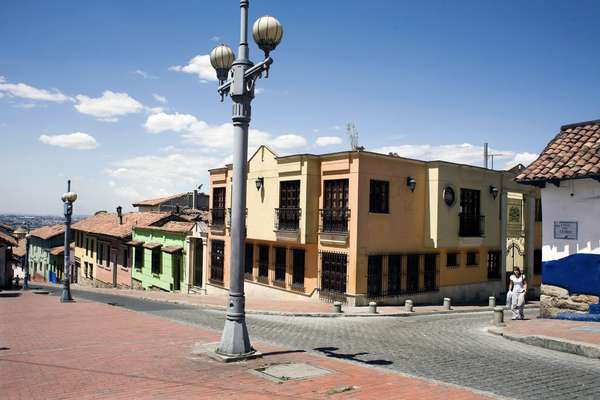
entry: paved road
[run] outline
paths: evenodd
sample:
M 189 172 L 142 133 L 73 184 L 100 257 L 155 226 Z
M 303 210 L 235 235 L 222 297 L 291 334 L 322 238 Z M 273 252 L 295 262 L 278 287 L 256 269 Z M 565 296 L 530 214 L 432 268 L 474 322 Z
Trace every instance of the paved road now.
M 484 314 L 456 314 L 449 316 L 429 316 L 402 318 L 322 318 L 249 315 L 248 322 L 251 337 L 291 348 L 317 352 L 327 356 L 346 359 L 365 364 L 387 368 L 401 372 L 494 393 L 500 396 L 519 399 L 600 399 L 600 361 L 525 345 L 488 334 L 484 331 L 492 315 Z M 190 306 L 157 302 L 92 292 L 73 290 L 74 297 L 107 303 L 114 303 L 125 308 L 211 329 L 222 330 L 224 313 Z

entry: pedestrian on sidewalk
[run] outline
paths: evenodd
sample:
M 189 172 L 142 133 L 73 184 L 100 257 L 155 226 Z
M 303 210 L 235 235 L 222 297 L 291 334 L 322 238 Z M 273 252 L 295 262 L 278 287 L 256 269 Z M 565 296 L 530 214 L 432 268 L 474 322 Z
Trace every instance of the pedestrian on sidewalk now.
M 512 293 L 511 298 L 512 320 L 524 320 L 524 311 L 525 299 L 527 288 L 527 284 L 525 276 L 518 267 L 514 267 L 513 273 L 510 277 L 510 282 L 509 291 Z

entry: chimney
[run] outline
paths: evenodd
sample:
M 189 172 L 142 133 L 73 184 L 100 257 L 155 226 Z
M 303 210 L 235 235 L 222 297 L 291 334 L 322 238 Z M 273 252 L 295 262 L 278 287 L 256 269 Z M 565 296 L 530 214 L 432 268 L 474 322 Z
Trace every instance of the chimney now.
M 120 206 L 118 206 L 116 210 L 117 210 L 117 215 L 119 219 L 119 224 L 121 225 L 123 224 L 122 207 Z
M 483 164 L 484 168 L 488 169 L 488 157 L 489 159 L 488 152 L 488 142 L 484 143 L 484 162 Z
M 196 188 L 193 192 L 192 207 L 192 209 L 197 209 L 197 203 L 198 191 Z

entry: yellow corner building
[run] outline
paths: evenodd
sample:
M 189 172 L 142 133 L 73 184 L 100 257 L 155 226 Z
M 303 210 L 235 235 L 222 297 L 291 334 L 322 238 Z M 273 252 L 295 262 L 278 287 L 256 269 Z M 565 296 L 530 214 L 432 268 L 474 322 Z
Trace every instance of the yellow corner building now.
M 438 304 L 445 297 L 451 297 L 454 304 L 484 302 L 491 296 L 500 296 L 506 291 L 508 275 L 515 266 L 524 269 L 534 296 L 539 286 L 541 271 L 541 214 L 538 189 L 518 184 L 513 180 L 519 170 L 500 171 L 441 161 L 422 161 L 364 151 L 347 151 L 320 155 L 302 154 L 279 157 L 266 146 L 261 146 L 248 161 L 245 272 L 247 294 L 262 292 L 275 299 L 304 297 L 308 300 L 340 300 L 353 305 L 364 305 L 371 301 L 381 304 L 401 304 L 410 297 L 416 304 Z M 228 286 L 230 243 L 229 231 L 232 166 L 210 170 L 210 221 L 208 251 L 209 291 L 225 290 Z

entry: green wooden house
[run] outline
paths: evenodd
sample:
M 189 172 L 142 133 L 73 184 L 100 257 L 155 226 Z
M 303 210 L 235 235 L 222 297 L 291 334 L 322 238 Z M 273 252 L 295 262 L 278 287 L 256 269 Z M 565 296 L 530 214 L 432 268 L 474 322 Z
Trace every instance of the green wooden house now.
M 186 238 L 192 233 L 195 223 L 191 222 L 170 221 L 161 226 L 134 227 L 131 241 L 127 244 L 133 247 L 133 262 L 132 279 L 134 288 L 142 288 L 148 290 L 181 291 L 186 285 L 185 269 L 187 254 Z

